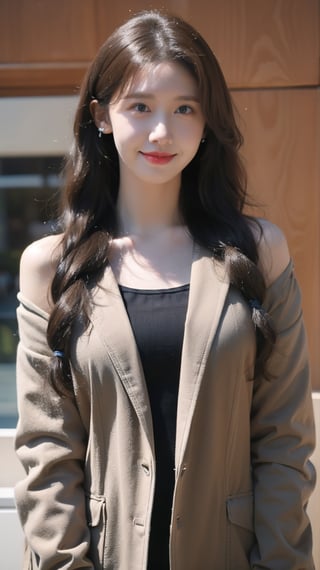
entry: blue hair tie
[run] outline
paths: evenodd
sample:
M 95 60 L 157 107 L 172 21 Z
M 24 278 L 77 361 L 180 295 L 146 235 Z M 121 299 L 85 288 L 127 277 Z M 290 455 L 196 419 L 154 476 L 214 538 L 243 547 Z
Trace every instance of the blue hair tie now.
M 249 305 L 252 310 L 254 309 L 261 310 L 262 308 L 261 303 L 256 299 L 250 299 L 248 302 Z
M 53 355 L 59 358 L 64 358 L 64 352 L 59 350 L 54 350 L 53 353 Z

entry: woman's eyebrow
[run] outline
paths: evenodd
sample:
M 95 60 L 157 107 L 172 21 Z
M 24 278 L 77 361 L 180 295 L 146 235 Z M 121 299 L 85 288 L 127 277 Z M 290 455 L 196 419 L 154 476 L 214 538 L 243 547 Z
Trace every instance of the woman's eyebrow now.
M 156 96 L 154 94 L 141 91 L 139 91 L 135 92 L 129 93 L 123 96 L 123 99 L 137 99 L 141 98 L 148 99 L 155 99 Z M 173 97 L 174 100 L 179 101 L 190 101 L 199 102 L 199 97 L 189 94 L 185 94 L 187 95 L 179 95 L 175 97 Z

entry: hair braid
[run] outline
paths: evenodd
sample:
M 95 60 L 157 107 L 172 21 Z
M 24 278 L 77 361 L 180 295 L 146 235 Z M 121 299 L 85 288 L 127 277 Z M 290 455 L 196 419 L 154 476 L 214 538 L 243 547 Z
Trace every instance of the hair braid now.
M 270 317 L 263 307 L 263 303 L 266 291 L 265 281 L 256 264 L 235 247 L 227 246 L 224 249 L 224 260 L 229 274 L 230 282 L 233 285 L 240 291 L 247 302 L 251 311 L 252 319 L 256 331 L 257 353 L 255 362 L 254 379 L 263 373 L 267 379 L 271 378 L 265 367 L 265 363 L 270 355 L 274 346 L 276 338 L 275 332 L 270 321 Z
M 71 378 L 69 362 L 70 356 L 70 344 L 73 330 L 76 320 L 85 331 L 90 323 L 90 288 L 92 281 L 96 282 L 98 275 L 102 273 L 108 262 L 108 251 L 110 240 L 109 234 L 105 231 L 98 230 L 88 235 L 82 235 L 76 240 L 74 235 L 73 242 L 70 235 L 64 238 L 68 243 L 66 250 L 59 263 L 51 287 L 52 298 L 55 304 L 48 323 L 47 335 L 48 343 L 52 350 L 60 350 L 64 355 L 53 359 L 51 374 L 51 381 L 56 390 L 62 394 L 71 390 Z

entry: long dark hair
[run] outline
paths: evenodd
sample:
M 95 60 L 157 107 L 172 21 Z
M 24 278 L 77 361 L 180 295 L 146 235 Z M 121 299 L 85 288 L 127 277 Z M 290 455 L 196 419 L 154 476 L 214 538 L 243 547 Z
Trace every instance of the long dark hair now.
M 181 214 L 194 240 L 210 250 L 214 258 L 224 261 L 228 267 L 231 283 L 239 289 L 250 305 L 257 336 L 257 350 L 255 375 L 265 372 L 266 362 L 275 339 L 268 317 L 260 307 L 265 296 L 265 282 L 257 266 L 258 260 L 257 244 L 251 228 L 254 223 L 262 233 L 257 222 L 244 215 L 243 210 L 246 203 L 246 176 L 238 152 L 243 140 L 235 120 L 231 98 L 219 65 L 209 46 L 196 30 L 181 18 L 156 11 L 145 11 L 136 15 L 115 31 L 103 45 L 89 68 L 82 85 L 74 126 L 74 143 L 65 165 L 65 185 L 61 207 L 62 253 L 52 285 L 53 308 L 49 322 L 47 336 L 51 349 L 61 351 L 65 355 L 52 358 L 51 381 L 60 393 L 69 389 L 71 380 L 69 367 L 70 341 L 75 320 L 81 319 L 84 330 L 90 323 L 90 286 L 99 280 L 108 263 L 108 251 L 112 238 L 117 232 L 116 205 L 119 181 L 118 157 L 112 133 L 100 137 L 90 111 L 90 104 L 94 99 L 106 107 L 116 94 L 120 94 L 140 69 L 147 65 L 168 61 L 182 65 L 191 73 L 199 85 L 200 101 L 206 122 L 205 143 L 201 144 L 195 157 L 182 173 L 180 200 Z

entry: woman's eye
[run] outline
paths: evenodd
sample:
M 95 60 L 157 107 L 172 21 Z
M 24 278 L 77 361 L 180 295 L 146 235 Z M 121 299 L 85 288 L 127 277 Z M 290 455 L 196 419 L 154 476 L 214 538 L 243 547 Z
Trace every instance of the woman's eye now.
M 192 109 L 189 105 L 181 105 L 177 110 L 176 112 L 179 114 L 187 114 L 192 113 L 193 110 Z
M 134 110 L 140 112 L 138 113 L 143 113 L 148 111 L 148 108 L 146 104 L 140 103 L 136 103 L 138 104 L 134 104 L 133 108 Z

